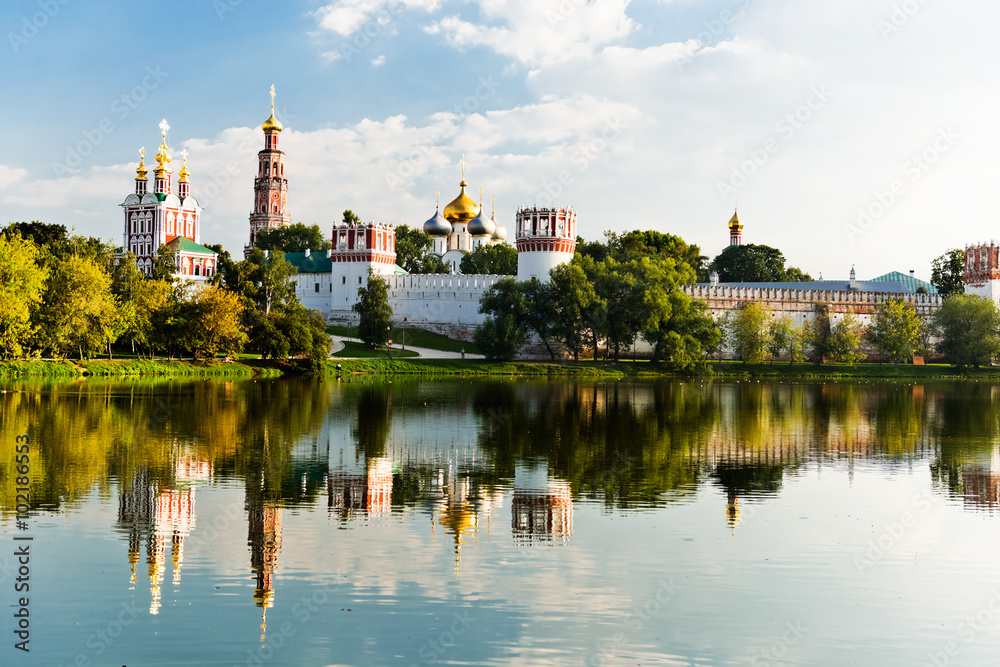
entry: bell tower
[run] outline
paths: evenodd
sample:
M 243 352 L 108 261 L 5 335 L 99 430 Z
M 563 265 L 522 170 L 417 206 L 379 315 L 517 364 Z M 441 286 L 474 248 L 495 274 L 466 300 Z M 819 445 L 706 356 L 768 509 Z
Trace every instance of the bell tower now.
M 287 180 L 284 175 L 284 166 L 285 154 L 279 148 L 279 136 L 284 126 L 274 116 L 274 104 L 275 90 L 273 84 L 270 91 L 271 99 L 271 116 L 261 125 L 265 135 L 265 145 L 263 150 L 259 152 L 259 170 L 254 185 L 255 194 L 253 211 L 250 215 L 250 241 L 244 251 L 245 257 L 249 255 L 255 243 L 257 233 L 262 230 L 291 225 L 291 219 L 287 209 Z

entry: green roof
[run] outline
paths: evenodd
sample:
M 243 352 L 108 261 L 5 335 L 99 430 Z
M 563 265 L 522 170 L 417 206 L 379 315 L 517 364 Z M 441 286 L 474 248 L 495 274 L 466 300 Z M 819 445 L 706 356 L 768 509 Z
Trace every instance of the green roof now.
M 216 254 L 214 250 L 196 243 L 184 237 L 177 236 L 166 245 L 177 251 L 181 251 L 195 253 Z
M 409 272 L 397 264 L 393 265 L 394 270 L 394 274 L 399 275 L 409 275 Z
M 332 272 L 332 262 L 330 258 L 326 256 L 326 251 L 315 251 L 306 256 L 305 252 L 286 252 L 284 256 L 286 261 L 295 266 L 299 274 L 322 273 L 328 274 Z
M 906 274 L 896 271 L 894 271 L 878 277 L 870 279 L 870 282 L 895 282 L 903 284 L 913 292 L 917 291 L 918 287 L 924 287 L 928 293 L 934 294 L 938 293 L 938 289 L 930 283 L 916 278 L 908 274 Z

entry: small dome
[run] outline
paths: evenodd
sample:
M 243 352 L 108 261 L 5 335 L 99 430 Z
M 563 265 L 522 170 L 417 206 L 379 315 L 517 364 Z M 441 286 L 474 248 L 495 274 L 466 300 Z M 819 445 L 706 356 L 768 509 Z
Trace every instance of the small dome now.
M 506 240 L 508 232 L 504 226 L 500 223 L 495 221 L 495 217 L 493 220 L 495 223 L 495 230 L 493 236 L 493 240 L 498 241 L 502 241 Z
M 440 211 L 436 211 L 435 215 L 426 221 L 423 226 L 423 231 L 431 236 L 446 236 L 452 233 L 452 225 L 442 215 Z
M 488 236 L 492 238 L 495 234 L 496 228 L 495 220 L 486 218 L 482 209 L 479 213 L 468 225 L 467 230 L 470 235 L 474 237 L 481 236 Z
M 283 127 L 280 121 L 277 120 L 272 110 L 270 117 L 262 124 L 262 129 L 266 132 L 272 132 L 279 133 L 282 131 Z
M 461 190 L 459 195 L 445 207 L 444 212 L 445 219 L 452 224 L 459 224 L 468 223 L 472 221 L 480 211 L 481 207 L 471 198 L 465 192 L 466 183 L 463 179 L 460 184 Z

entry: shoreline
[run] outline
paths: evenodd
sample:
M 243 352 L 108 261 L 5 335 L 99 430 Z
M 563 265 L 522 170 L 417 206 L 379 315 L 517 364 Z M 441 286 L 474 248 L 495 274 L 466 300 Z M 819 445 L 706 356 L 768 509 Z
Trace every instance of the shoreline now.
M 470 359 L 372 358 L 331 358 L 319 376 L 385 376 L 404 375 L 551 378 L 591 378 L 624 377 L 651 378 L 692 377 L 661 367 L 654 367 L 648 362 L 615 362 L 591 361 L 569 362 L 526 361 L 494 362 Z M 127 359 L 71 361 L 40 360 L 0 362 L 0 378 L 9 379 L 27 378 L 125 378 L 145 376 L 178 377 L 249 377 L 260 378 L 308 375 L 293 363 L 244 359 L 234 362 L 213 361 L 207 362 Z M 708 362 L 709 371 L 698 376 L 722 379 L 752 379 L 770 380 L 793 379 L 823 380 L 866 379 L 897 379 L 958 380 L 1000 379 L 1000 366 L 963 372 L 948 365 L 900 365 L 897 369 L 887 364 L 789 364 L 785 363 L 744 365 L 740 362 Z

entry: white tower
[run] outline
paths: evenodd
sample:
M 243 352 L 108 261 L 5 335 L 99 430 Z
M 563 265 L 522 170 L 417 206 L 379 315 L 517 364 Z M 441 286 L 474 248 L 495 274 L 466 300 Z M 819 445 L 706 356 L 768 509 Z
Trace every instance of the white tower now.
M 576 211 L 571 208 L 521 208 L 516 213 L 516 246 L 518 253 L 518 281 L 536 280 L 548 281 L 550 271 L 557 266 L 571 261 L 575 251 L 576 240 Z
M 372 223 L 357 225 L 345 226 L 341 223 L 334 227 L 330 255 L 332 267 L 331 315 L 338 320 L 351 317 L 351 307 L 358 301 L 357 289 L 366 285 L 370 268 L 384 276 L 393 274 L 396 260 L 395 241 L 395 228 L 385 225 Z

